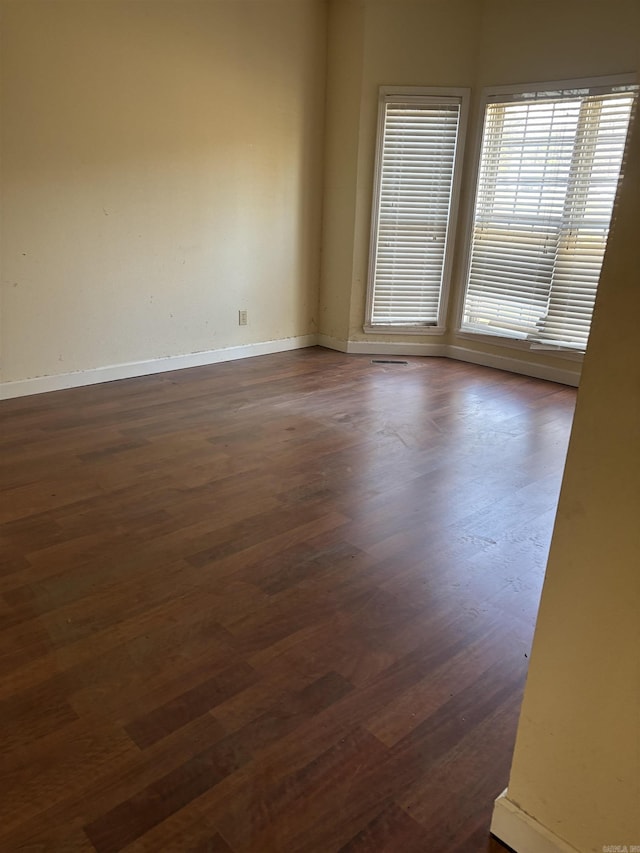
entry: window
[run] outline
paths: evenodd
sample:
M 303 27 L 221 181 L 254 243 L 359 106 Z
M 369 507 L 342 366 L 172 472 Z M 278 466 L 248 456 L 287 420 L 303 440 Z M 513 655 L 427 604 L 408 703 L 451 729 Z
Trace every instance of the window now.
M 585 350 L 623 156 L 628 126 L 637 88 L 620 78 L 614 84 L 565 87 L 542 91 L 495 90 L 487 98 L 474 214 L 470 257 L 461 330 L 524 340 L 536 346 Z
M 467 90 L 397 89 L 383 86 L 380 97 L 377 152 L 368 294 L 365 330 L 411 333 L 442 332 L 444 327 L 445 296 L 449 278 L 454 235 L 455 207 L 457 203 L 468 95 Z

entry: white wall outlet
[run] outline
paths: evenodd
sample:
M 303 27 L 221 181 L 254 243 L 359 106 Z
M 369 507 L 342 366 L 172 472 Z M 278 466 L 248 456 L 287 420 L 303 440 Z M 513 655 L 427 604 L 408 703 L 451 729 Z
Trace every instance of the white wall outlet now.
M 246 309 L 242 309 L 238 311 L 238 324 L 241 326 L 246 326 L 248 323 L 248 313 Z

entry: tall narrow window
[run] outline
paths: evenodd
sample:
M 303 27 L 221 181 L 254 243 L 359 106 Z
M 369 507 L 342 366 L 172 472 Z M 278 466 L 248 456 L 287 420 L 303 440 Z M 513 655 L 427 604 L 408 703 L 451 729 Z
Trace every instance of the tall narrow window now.
M 521 339 L 541 346 L 560 347 L 583 351 L 587 343 L 591 320 L 636 89 L 633 85 L 623 83 L 542 91 L 491 94 L 486 105 L 469 266 L 461 330 Z
M 454 208 L 458 198 L 467 98 L 467 90 L 397 89 L 383 86 L 380 99 L 367 312 L 366 331 L 401 331 L 405 333 L 440 332 L 444 326 L 444 312 L 453 243 Z

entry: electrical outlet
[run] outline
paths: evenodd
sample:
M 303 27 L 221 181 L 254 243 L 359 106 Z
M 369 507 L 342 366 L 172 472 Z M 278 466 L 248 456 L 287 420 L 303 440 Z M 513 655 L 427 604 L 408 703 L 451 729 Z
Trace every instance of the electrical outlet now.
M 238 311 L 238 324 L 241 326 L 246 326 L 248 323 L 248 313 L 246 309 L 242 309 Z

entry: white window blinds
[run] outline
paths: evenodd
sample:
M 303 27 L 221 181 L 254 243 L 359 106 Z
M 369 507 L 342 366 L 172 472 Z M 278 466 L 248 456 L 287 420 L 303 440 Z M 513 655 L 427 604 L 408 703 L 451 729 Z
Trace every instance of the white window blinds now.
M 585 350 L 634 98 L 633 87 L 619 87 L 614 91 L 577 90 L 496 97 L 486 107 L 472 237 L 471 258 L 464 304 L 462 329 L 529 340 L 538 344 Z
M 451 247 L 451 212 L 457 167 L 460 159 L 459 135 L 461 122 L 461 97 L 414 96 L 398 94 L 382 96 L 374 204 L 369 288 L 368 327 L 394 327 L 420 329 L 440 326 L 443 285 L 448 272 Z

